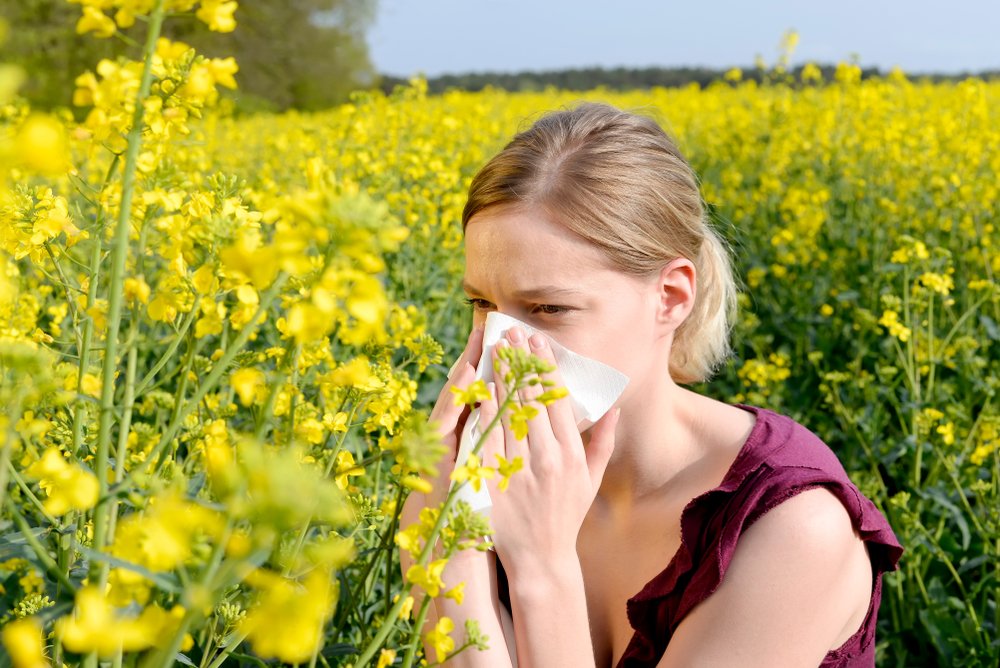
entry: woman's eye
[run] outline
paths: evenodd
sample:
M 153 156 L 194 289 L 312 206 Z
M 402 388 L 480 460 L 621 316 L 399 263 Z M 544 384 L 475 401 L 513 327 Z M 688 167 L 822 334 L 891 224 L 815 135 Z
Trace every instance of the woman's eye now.
M 548 314 L 551 315 L 563 312 L 566 310 L 564 307 L 551 305 L 538 305 L 537 310 L 544 314 Z
M 466 298 L 464 300 L 466 304 L 476 309 L 483 309 L 488 308 L 490 304 L 486 300 L 475 298 Z

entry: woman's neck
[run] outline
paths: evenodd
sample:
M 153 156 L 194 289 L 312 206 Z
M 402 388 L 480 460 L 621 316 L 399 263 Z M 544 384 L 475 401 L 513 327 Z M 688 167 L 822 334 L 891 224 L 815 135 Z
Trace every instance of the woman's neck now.
M 628 400 L 621 404 L 622 412 L 616 434 L 616 445 L 599 490 L 597 501 L 623 511 L 670 491 L 672 481 L 710 454 L 717 439 L 713 435 L 718 433 L 711 423 L 715 401 L 676 385 L 668 376 L 641 387 L 633 387 Z

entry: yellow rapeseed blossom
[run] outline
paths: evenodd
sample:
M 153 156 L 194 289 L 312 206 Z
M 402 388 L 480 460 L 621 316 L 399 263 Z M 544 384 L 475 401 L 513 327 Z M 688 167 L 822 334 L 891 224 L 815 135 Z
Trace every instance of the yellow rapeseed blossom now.
M 498 489 L 503 492 L 508 488 L 510 477 L 515 473 L 523 468 L 523 458 L 519 455 L 508 461 L 501 455 L 495 454 L 498 461 L 497 469 L 501 478 L 498 484 Z
M 431 562 L 425 567 L 419 564 L 414 564 L 407 570 L 406 577 L 406 581 L 421 588 L 432 597 L 437 597 L 444 584 L 441 577 L 444 568 L 447 563 L 447 559 L 441 559 Z
M 890 336 L 892 336 L 904 342 L 908 340 L 912 334 L 912 330 L 901 323 L 898 318 L 898 314 L 895 310 L 886 309 L 877 323 L 886 328 Z
M 93 32 L 96 37 L 107 38 L 115 34 L 117 27 L 114 21 L 99 9 L 89 4 L 82 7 L 82 16 L 78 21 L 76 27 L 76 33 L 81 34 Z
M 242 405 L 248 406 L 262 399 L 262 392 L 265 388 L 266 377 L 263 372 L 258 369 L 251 367 L 246 367 L 237 370 L 230 376 L 230 383 L 237 394 Z
M 121 614 L 100 592 L 96 586 L 88 585 L 79 590 L 76 596 L 74 609 L 70 614 L 56 621 L 56 631 L 62 639 L 64 646 L 71 651 L 82 654 L 96 652 L 100 658 L 109 658 L 120 652 L 134 652 L 157 646 L 175 633 L 185 612 L 178 606 L 168 612 L 155 605 L 146 606 L 138 616 L 128 616 Z M 191 647 L 192 640 L 189 635 L 182 646 Z
M 94 506 L 98 500 L 99 486 L 96 476 L 78 465 L 68 463 L 57 448 L 49 447 L 38 461 L 26 470 L 26 474 L 39 480 L 40 487 L 48 493 L 43 503 L 46 512 L 55 516 L 61 516 L 72 510 L 86 510 Z
M 257 600 L 240 625 L 256 654 L 264 658 L 275 658 L 287 663 L 305 663 L 317 650 L 321 642 L 324 624 L 332 614 L 335 601 L 336 587 L 326 572 L 317 569 L 312 571 L 300 582 L 258 570 L 250 580 L 258 592 Z
M 341 450 L 336 456 L 334 477 L 337 485 L 341 490 L 346 490 L 350 483 L 349 477 L 359 476 L 364 474 L 364 469 L 357 467 L 352 452 L 345 450 Z
M 455 395 L 454 402 L 456 406 L 465 405 L 473 406 L 479 402 L 488 400 L 492 397 L 484 380 L 480 379 L 469 384 L 467 388 L 463 389 L 455 386 L 450 387 L 450 391 Z
M 211 31 L 222 32 L 232 32 L 236 27 L 234 16 L 238 3 L 234 0 L 202 0 L 200 7 L 196 12 L 196 17 L 205 23 Z
M 456 467 L 451 474 L 451 479 L 460 483 L 468 480 L 474 490 L 479 491 L 481 487 L 483 479 L 488 478 L 493 478 L 496 474 L 496 470 L 492 468 L 480 465 L 480 458 L 474 453 L 470 453 L 466 461 L 463 465 Z
M 397 655 L 395 650 L 387 649 L 382 649 L 377 662 L 376 668 L 389 668 L 395 660 Z
M 448 616 L 443 616 L 438 621 L 434 628 L 425 635 L 425 642 L 429 645 L 434 648 L 436 655 L 436 660 L 441 663 L 455 647 L 455 640 L 449 635 L 454 629 L 454 623 Z
M 34 616 L 8 622 L 3 626 L 2 633 L 3 644 L 15 668 L 45 668 L 50 665 L 44 654 L 42 626 Z
M 56 174 L 67 171 L 69 164 L 69 146 L 64 126 L 52 116 L 35 113 L 26 118 L 18 130 L 15 142 L 16 156 L 26 169 L 43 174 Z
M 924 272 L 920 277 L 921 284 L 936 293 L 946 296 L 951 292 L 954 287 L 953 281 L 950 275 L 931 272 Z

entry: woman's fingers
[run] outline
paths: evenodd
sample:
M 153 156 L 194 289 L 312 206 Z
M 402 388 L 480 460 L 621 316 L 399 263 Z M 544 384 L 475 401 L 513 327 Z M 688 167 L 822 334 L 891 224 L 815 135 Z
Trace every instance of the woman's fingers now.
M 501 358 L 499 353 L 500 349 L 509 344 L 503 337 L 494 347 L 493 354 L 494 374 L 498 408 L 501 412 L 501 423 L 508 457 L 526 450 L 527 443 L 525 439 L 519 440 L 515 437 L 511 424 L 511 406 L 505 409 L 504 405 L 509 397 L 510 382 L 507 377 L 510 372 L 509 365 Z M 515 395 L 513 399 L 515 404 L 520 403 Z
M 450 389 L 455 386 L 464 387 L 469 384 L 474 376 L 475 368 L 481 358 L 484 329 L 478 326 L 470 332 L 466 347 L 456 364 L 456 369 L 444 385 L 434 406 L 433 413 L 439 413 L 447 407 L 454 404 L 454 396 Z M 466 363 L 472 367 L 473 371 L 471 376 L 463 377 L 462 373 L 465 369 Z
M 553 433 L 559 442 L 565 444 L 576 444 L 579 433 L 569 397 L 558 399 L 546 406 L 539 405 L 539 409 L 546 412 L 546 416 Z M 560 388 L 565 388 L 553 351 L 546 337 L 539 332 L 529 337 L 530 352 L 550 364 L 554 369 L 542 375 L 542 379 L 545 383 L 544 387 L 540 385 L 540 392 Z
M 458 426 L 459 420 L 463 413 L 468 407 L 464 404 L 455 405 L 454 396 L 447 385 L 438 400 L 437 404 L 430 415 L 430 419 L 437 422 L 437 431 L 441 436 L 446 438 L 451 434 L 455 435 L 456 442 L 460 435 L 456 433 Z M 453 376 L 456 386 L 463 387 L 473 382 L 475 371 L 469 363 L 463 363 Z M 451 461 L 453 461 L 458 450 L 451 452 Z
M 527 422 L 529 442 L 540 442 L 547 439 L 552 432 L 546 407 L 536 400 L 544 391 L 540 377 L 533 375 L 525 379 L 522 386 L 518 391 L 518 397 L 522 405 L 529 406 L 535 410 L 535 416 Z M 508 331 L 508 339 L 513 347 L 517 348 L 528 354 L 534 353 L 534 350 L 530 349 L 528 340 L 524 331 L 519 327 L 515 327 Z

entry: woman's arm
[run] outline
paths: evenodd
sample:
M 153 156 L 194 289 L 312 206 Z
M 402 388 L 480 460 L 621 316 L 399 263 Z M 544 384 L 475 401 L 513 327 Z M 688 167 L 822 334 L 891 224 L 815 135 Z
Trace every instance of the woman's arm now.
M 517 640 L 517 662 L 519 668 L 558 666 L 572 666 L 576 668 L 596 666 L 587 612 L 587 604 L 581 567 L 578 556 L 574 553 L 555 560 L 521 562 L 508 573 L 515 632 Z
M 721 584 L 714 593 L 695 607 L 679 624 L 659 663 L 659 668 L 717 666 L 814 668 L 821 663 L 826 653 L 857 631 L 865 616 L 872 596 L 873 573 L 865 545 L 856 532 L 843 504 L 830 491 L 820 488 L 803 491 L 775 506 L 747 529 L 741 537 Z

